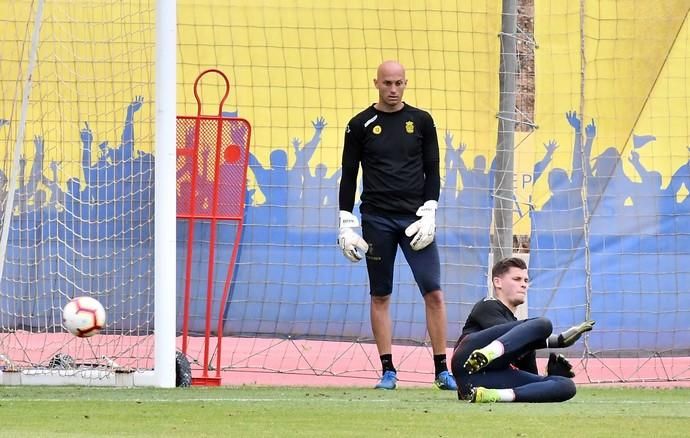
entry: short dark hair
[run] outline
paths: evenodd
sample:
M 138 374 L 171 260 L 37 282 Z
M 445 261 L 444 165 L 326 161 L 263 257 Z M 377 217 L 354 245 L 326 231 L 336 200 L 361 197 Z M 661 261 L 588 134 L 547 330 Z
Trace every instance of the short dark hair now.
M 492 271 L 492 279 L 498 277 L 499 277 L 507 272 L 513 267 L 520 269 L 527 269 L 527 265 L 523 259 L 516 257 L 511 257 L 509 258 L 505 258 L 499 261 L 493 266 Z

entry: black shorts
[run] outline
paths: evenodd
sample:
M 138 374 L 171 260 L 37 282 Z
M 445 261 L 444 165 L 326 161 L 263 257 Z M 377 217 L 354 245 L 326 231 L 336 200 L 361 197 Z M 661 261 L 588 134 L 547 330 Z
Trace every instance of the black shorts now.
M 392 294 L 395 260 L 398 246 L 400 246 L 411 270 L 422 295 L 435 290 L 440 290 L 440 261 L 438 249 L 435 241 L 425 248 L 419 251 L 413 250 L 410 245 L 412 238 L 405 235 L 405 229 L 419 218 L 415 216 L 389 218 L 389 217 L 367 214 L 361 214 L 363 238 L 369 244 L 369 250 L 366 255 L 366 262 L 370 285 L 370 294 L 374 296 L 386 296 Z

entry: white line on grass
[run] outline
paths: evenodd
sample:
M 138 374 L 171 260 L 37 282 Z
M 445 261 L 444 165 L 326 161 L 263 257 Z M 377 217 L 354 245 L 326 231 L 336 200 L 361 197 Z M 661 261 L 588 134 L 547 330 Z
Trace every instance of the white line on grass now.
M 321 398 L 317 397 L 309 398 L 190 398 L 168 399 L 129 399 L 107 398 L 80 398 L 71 399 L 76 402 L 80 401 L 89 402 L 130 402 L 143 403 L 147 402 L 170 403 L 201 402 L 283 402 L 317 401 L 320 402 L 324 401 L 341 402 L 345 401 L 350 402 L 358 402 L 375 403 L 384 402 L 388 403 L 395 402 L 402 402 L 402 400 L 392 400 L 382 399 L 378 400 L 362 399 L 328 398 Z M 2 402 L 66 402 L 65 398 L 25 398 L 7 398 L 2 400 Z M 422 401 L 409 400 L 404 402 L 418 403 Z
M 350 402 L 375 403 L 426 403 L 432 401 L 428 399 L 420 400 L 401 400 L 379 399 L 357 399 L 335 398 L 306 397 L 304 398 L 190 398 L 168 399 L 126 399 L 104 398 L 77 398 L 72 401 L 98 402 L 113 402 L 158 403 L 214 402 L 243 403 L 251 402 L 258 403 L 287 402 L 310 402 L 314 401 L 323 402 L 336 402 L 341 403 L 345 401 Z M 580 401 L 575 400 L 566 402 L 566 404 L 605 404 L 614 405 L 618 404 L 643 405 L 690 405 L 690 400 L 661 401 L 643 400 L 632 400 L 616 401 L 596 400 L 598 401 L 584 400 Z M 19 402 L 66 402 L 65 398 L 7 398 L 3 400 L 4 403 Z M 458 401 L 457 403 L 467 403 Z

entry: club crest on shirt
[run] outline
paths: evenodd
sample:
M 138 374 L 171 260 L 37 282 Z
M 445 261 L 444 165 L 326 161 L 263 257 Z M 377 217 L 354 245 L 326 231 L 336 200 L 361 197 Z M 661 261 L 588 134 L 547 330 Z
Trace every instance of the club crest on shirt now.
M 382 129 L 380 125 L 377 125 L 373 127 L 372 132 L 377 135 L 381 133 L 382 131 Z
M 405 124 L 405 129 L 408 134 L 413 134 L 414 132 L 414 123 L 411 121 L 407 121 Z

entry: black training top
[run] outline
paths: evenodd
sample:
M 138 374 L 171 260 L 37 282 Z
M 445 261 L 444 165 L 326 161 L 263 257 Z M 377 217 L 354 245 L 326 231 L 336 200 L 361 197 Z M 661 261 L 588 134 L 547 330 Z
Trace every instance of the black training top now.
M 517 319 L 510 309 L 504 305 L 501 301 L 493 298 L 485 298 L 475 304 L 466 321 L 459 341 L 467 335 L 501 324 L 517 321 Z M 538 374 L 535 351 L 531 350 L 523 355 L 517 360 L 513 362 L 513 365 L 522 370 Z
M 358 171 L 361 162 L 363 177 L 360 212 L 364 213 L 395 214 L 415 214 L 418 208 L 428 200 L 438 200 L 440 188 L 439 163 L 439 149 L 436 130 L 431 114 L 406 104 L 401 110 L 390 113 L 379 111 L 372 105 L 351 119 L 346 129 L 342 162 L 342 173 L 339 196 L 339 210 L 353 211 Z

